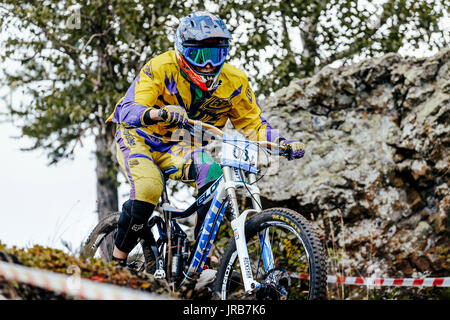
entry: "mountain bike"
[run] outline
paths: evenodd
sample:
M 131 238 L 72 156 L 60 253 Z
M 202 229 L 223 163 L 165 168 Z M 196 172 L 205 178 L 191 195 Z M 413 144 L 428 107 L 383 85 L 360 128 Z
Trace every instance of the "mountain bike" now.
M 221 142 L 221 166 L 224 174 L 217 180 L 184 211 L 171 206 L 166 187 L 166 181 L 175 168 L 166 168 L 161 171 L 164 184 L 161 199 L 157 209 L 148 221 L 145 235 L 140 239 L 140 243 L 129 255 L 128 266 L 137 272 L 150 272 L 157 278 L 169 280 L 177 286 L 181 285 L 195 273 L 201 273 L 225 215 L 230 225 L 233 234 L 221 257 L 214 285 L 214 294 L 221 299 L 247 299 L 270 300 L 305 299 L 326 299 L 326 267 L 324 250 L 314 226 L 305 218 L 294 210 L 285 208 L 262 208 L 257 176 L 258 150 L 262 150 L 268 154 L 286 155 L 288 150 L 283 146 L 266 141 L 252 141 L 240 136 L 229 135 L 214 126 L 198 121 L 189 120 L 190 129 L 206 131 Z M 109 261 L 112 250 L 101 245 L 107 239 L 113 239 L 118 227 L 120 212 L 116 212 L 102 219 L 90 234 L 82 249 L 83 256 L 99 255 Z M 211 204 L 193 246 L 177 220 L 193 215 L 205 204 Z M 238 189 L 251 199 L 252 207 L 241 212 L 238 202 L 237 193 Z

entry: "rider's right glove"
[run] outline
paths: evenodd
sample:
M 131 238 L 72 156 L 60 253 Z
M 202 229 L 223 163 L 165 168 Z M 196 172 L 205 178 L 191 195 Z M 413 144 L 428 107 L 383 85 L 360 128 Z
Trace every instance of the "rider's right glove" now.
M 188 117 L 186 111 L 183 107 L 176 105 L 167 105 L 160 109 L 158 115 L 160 117 L 166 122 L 170 123 L 171 124 L 175 124 L 180 127 L 183 127 L 186 123 L 188 121 Z
M 283 140 L 280 144 L 287 147 L 286 151 L 288 160 L 292 160 L 300 158 L 302 158 L 304 155 L 306 147 L 303 143 L 296 141 L 290 141 Z

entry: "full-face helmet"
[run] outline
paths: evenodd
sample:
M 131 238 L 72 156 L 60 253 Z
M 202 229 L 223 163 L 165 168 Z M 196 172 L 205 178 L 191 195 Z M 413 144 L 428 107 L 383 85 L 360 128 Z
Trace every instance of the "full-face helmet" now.
M 204 91 L 212 91 L 218 86 L 218 80 L 229 50 L 229 43 L 232 38 L 223 21 L 216 16 L 204 11 L 198 11 L 188 15 L 181 20 L 176 32 L 174 41 L 176 55 L 182 74 L 191 82 Z M 208 72 L 204 70 L 209 68 Z

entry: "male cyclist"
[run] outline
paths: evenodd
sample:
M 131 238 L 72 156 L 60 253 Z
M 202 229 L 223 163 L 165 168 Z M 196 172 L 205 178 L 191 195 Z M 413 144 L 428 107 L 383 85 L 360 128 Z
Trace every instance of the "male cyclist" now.
M 161 195 L 163 186 L 162 179 L 159 169 L 173 168 L 170 178 L 187 182 L 196 187 L 199 195 L 222 174 L 221 167 L 204 150 L 201 145 L 175 141 L 171 138 L 176 130 L 184 126 L 188 118 L 197 120 L 211 124 L 222 129 L 228 120 L 250 140 L 266 140 L 290 146 L 289 160 L 300 158 L 304 155 L 304 144 L 293 141 L 288 142 L 261 117 L 261 110 L 244 72 L 225 63 L 232 37 L 222 20 L 208 12 L 194 12 L 181 20 L 175 35 L 175 50 L 166 52 L 148 61 L 141 70 L 124 96 L 117 104 L 113 113 L 107 120 L 118 124 L 116 135 L 117 158 L 129 181 L 131 187 L 129 200 L 124 203 L 118 225 L 113 254 L 113 259 L 121 265 L 126 265 L 127 256 L 137 243 Z M 197 213 L 196 236 L 209 207 L 206 205 Z

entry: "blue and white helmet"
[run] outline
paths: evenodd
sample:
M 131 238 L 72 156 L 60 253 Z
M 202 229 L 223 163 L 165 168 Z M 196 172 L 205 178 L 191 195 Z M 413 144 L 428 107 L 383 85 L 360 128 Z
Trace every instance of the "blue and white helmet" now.
M 207 91 L 213 90 L 217 87 L 218 79 L 227 56 L 229 49 L 229 42 L 232 38 L 223 21 L 216 16 L 204 11 L 198 11 L 188 15 L 181 20 L 176 32 L 174 41 L 176 56 L 182 72 L 186 78 L 197 86 L 202 90 Z M 211 73 L 203 73 L 197 70 L 197 67 L 204 67 L 209 64 L 216 69 Z

